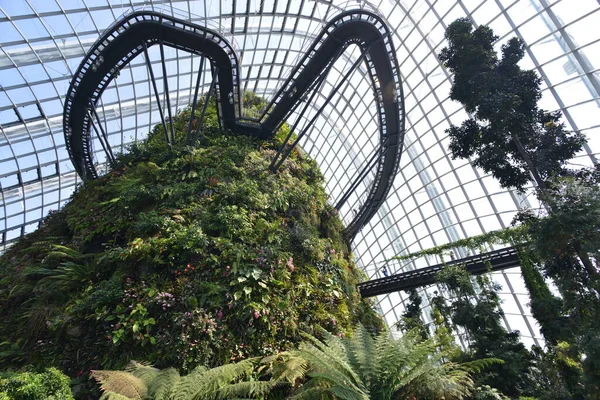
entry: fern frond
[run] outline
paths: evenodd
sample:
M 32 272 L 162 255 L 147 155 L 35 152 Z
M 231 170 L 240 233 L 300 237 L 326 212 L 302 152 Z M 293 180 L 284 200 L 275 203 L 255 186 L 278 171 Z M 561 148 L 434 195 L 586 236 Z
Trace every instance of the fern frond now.
M 150 398 L 154 400 L 170 400 L 178 392 L 181 379 L 179 372 L 173 368 L 169 368 L 158 372 L 150 384 L 149 389 Z
M 298 354 L 302 357 L 306 358 L 309 363 L 309 375 L 315 372 L 323 371 L 332 373 L 338 375 L 337 379 L 347 379 L 351 381 L 353 385 L 364 388 L 364 385 L 357 372 L 352 369 L 348 362 L 348 358 L 346 354 L 339 355 L 332 351 L 330 351 L 328 346 L 311 335 L 302 334 L 310 343 L 305 342 L 300 344 Z M 337 336 L 334 340 L 340 340 Z
M 345 344 L 339 337 L 332 334 L 323 328 L 321 327 L 317 327 L 319 333 L 323 338 L 323 342 L 326 346 L 329 353 L 343 359 L 347 360 L 348 356 L 347 351 Z
M 134 400 L 143 400 L 147 398 L 148 393 L 148 389 L 144 381 L 131 373 L 122 371 L 96 370 L 92 370 L 91 374 L 100 385 L 102 392 L 112 392 Z
M 159 374 L 160 370 L 151 366 L 149 363 L 139 362 L 131 360 L 127 366 L 126 365 L 125 371 L 131 373 L 138 378 L 142 379 L 148 387 L 154 380 L 157 376 Z
M 461 369 L 459 365 L 452 363 L 448 363 L 430 368 L 416 379 L 405 387 L 410 390 L 408 391 L 418 398 L 424 397 L 441 398 L 448 400 L 462 400 L 470 397 L 474 387 L 474 384 L 468 372 Z
M 312 400 L 319 399 L 323 398 L 323 397 L 326 392 L 326 388 L 316 387 L 306 388 L 303 386 L 301 390 L 297 391 L 291 396 L 287 397 L 287 400 Z
M 220 389 L 217 394 L 216 398 L 219 399 L 246 398 L 263 398 L 269 394 L 269 393 L 281 383 L 274 381 L 246 381 L 227 385 Z
M 506 362 L 502 359 L 496 358 L 481 358 L 483 359 L 478 359 L 466 362 L 459 363 L 460 368 L 472 374 L 476 374 L 479 373 L 486 368 L 492 365 L 503 364 Z
M 209 369 L 203 366 L 198 366 L 187 375 L 180 378 L 177 385 L 177 389 L 172 391 L 171 396 L 173 400 L 188 400 L 192 398 L 197 391 L 197 385 L 204 379 L 203 376 L 207 370 Z
M 372 356 L 376 353 L 376 348 L 375 341 L 371 335 L 362 324 L 358 324 L 353 334 L 352 338 L 343 342 L 345 346 L 349 362 L 353 369 L 359 373 L 366 387 L 368 387 L 375 381 L 377 372 L 376 368 L 377 364 L 377 358 Z
M 332 393 L 337 398 L 341 400 L 370 400 L 369 394 L 361 391 L 356 391 L 344 386 L 336 385 L 331 387 L 328 391 Z
M 50 254 L 48 255 L 53 254 L 57 256 L 72 258 L 72 259 L 79 258 L 83 256 L 80 252 L 69 247 L 61 245 L 56 245 L 56 244 L 52 246 L 52 251 L 48 253 Z
M 274 380 L 281 382 L 285 382 L 294 385 L 297 380 L 300 380 L 305 378 L 308 368 L 308 361 L 294 353 L 284 352 L 275 357 L 268 357 L 262 360 L 262 363 L 272 363 L 271 372 Z
M 212 399 L 217 395 L 220 389 L 241 378 L 249 375 L 253 372 L 255 364 L 259 361 L 256 357 L 233 364 L 229 364 L 210 369 L 199 369 L 195 370 L 190 374 L 182 378 L 175 396 L 174 400 L 195 400 Z

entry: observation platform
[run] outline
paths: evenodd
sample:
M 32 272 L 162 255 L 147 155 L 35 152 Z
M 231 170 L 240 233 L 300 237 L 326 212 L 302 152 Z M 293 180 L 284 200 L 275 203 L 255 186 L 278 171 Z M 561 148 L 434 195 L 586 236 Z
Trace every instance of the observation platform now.
M 373 12 L 358 9 L 342 12 L 327 23 L 259 118 L 251 119 L 242 117 L 239 61 L 233 46 L 218 32 L 185 20 L 151 11 L 134 11 L 111 25 L 91 48 L 75 72 L 65 100 L 63 125 L 67 150 L 78 174 L 84 179 L 94 179 L 99 176 L 95 166 L 92 131 L 94 131 L 110 163 L 115 161 L 107 133 L 102 125 L 96 108 L 105 89 L 134 58 L 141 54 L 145 56 L 167 142 L 172 144 L 175 139 L 169 95 L 165 96 L 166 113 L 162 108 L 148 52 L 149 47 L 159 45 L 163 75 L 166 76 L 163 45 L 203 57 L 201 63 L 206 59 L 210 64 L 213 78 L 208 94 L 216 98 L 220 127 L 242 134 L 269 139 L 292 114 L 299 115 L 297 121 L 301 120 L 315 95 L 320 90 L 335 62 L 350 45 L 357 45 L 362 53 L 352 66 L 346 77 L 362 62 L 366 65 L 375 100 L 379 123 L 379 148 L 335 206 L 339 210 L 369 173 L 375 170 L 375 177 L 359 208 L 344 231 L 350 242 L 360 230 L 374 215 L 387 196 L 398 169 L 405 134 L 404 101 L 398 63 L 390 32 L 383 20 Z M 291 145 L 287 144 L 295 130 L 295 125 L 270 166 L 275 171 L 307 132 L 297 132 L 298 138 Z M 189 126 L 188 139 L 191 135 L 192 123 L 196 117 L 194 110 L 197 103 L 202 66 L 198 74 Z M 340 88 L 345 78 L 339 83 L 308 124 L 309 129 Z M 198 131 L 203 121 L 205 106 L 196 125 Z M 169 94 L 168 81 L 163 80 L 164 92 Z
M 419 287 L 430 285 L 436 283 L 436 274 L 448 265 L 464 265 L 467 271 L 473 275 L 477 275 L 519 266 L 520 261 L 517 248 L 509 247 L 503 249 L 455 260 L 445 263 L 389 276 L 382 278 L 359 283 L 358 288 L 362 297 L 373 297 L 378 295 L 387 294 L 403 290 L 408 290 Z

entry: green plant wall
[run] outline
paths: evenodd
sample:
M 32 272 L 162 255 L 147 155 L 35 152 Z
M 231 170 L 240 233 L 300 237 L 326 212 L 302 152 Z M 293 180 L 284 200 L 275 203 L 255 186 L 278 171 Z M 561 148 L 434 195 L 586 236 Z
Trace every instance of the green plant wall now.
M 49 215 L 42 227 L 13 246 L 0 259 L 0 365 L 54 365 L 73 375 L 95 368 L 120 368 L 130 359 L 145 360 L 159 367 L 174 367 L 189 370 L 199 364 L 212 366 L 286 349 L 299 340 L 301 331 L 313 332 L 317 325 L 339 335 L 347 335 L 354 324 L 361 321 L 368 329 L 378 330 L 383 324 L 368 302 L 361 300 L 355 286 L 360 278 L 342 234 L 342 224 L 335 210 L 328 204 L 322 176 L 316 163 L 299 150 L 295 150 L 276 174 L 267 169 L 286 128 L 270 141 L 261 141 L 217 129 L 214 107 L 208 110 L 206 124 L 192 145 L 185 145 L 190 109 L 180 112 L 173 122 L 181 143 L 167 148 L 161 126 L 157 126 L 146 141 L 131 148 L 108 174 L 82 185 L 64 208 Z

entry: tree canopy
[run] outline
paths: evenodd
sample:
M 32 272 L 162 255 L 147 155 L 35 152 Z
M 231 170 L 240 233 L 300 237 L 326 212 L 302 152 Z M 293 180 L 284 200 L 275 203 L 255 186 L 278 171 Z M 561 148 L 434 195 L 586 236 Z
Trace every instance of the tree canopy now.
M 540 189 L 545 189 L 547 179 L 565 173 L 565 165 L 582 147 L 585 142 L 584 134 L 576 132 L 569 132 L 560 121 L 561 112 L 549 112 L 538 107 L 538 102 L 541 96 L 541 79 L 534 71 L 522 69 L 518 64 L 525 55 L 525 45 L 521 39 L 513 38 L 501 46 L 502 58 L 498 57 L 494 45 L 498 38 L 488 26 L 481 26 L 475 29 L 467 18 L 455 20 L 448 28 L 445 35 L 449 45 L 441 50 L 439 58 L 454 75 L 450 98 L 462 103 L 470 117 L 459 126 L 452 125 L 447 131 L 450 138 L 450 148 L 453 158 L 473 158 L 473 164 L 492 174 L 505 188 L 514 187 L 522 191 L 533 180 Z

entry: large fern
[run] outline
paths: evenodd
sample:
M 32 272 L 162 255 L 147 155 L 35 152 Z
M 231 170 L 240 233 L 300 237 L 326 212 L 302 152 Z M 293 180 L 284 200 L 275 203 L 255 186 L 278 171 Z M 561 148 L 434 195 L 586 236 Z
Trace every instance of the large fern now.
M 354 337 L 342 339 L 324 332 L 324 342 L 306 334 L 307 341 L 301 344 L 295 355 L 307 361 L 307 375 L 310 379 L 293 393 L 290 399 L 340 399 L 353 400 L 405 398 L 415 396 L 420 399 L 437 399 L 441 398 L 461 400 L 469 396 L 474 386 L 470 376 L 471 372 L 484 364 L 476 366 L 470 365 L 464 367 L 459 364 L 442 362 L 442 355 L 432 340 L 423 341 L 413 333 L 397 339 L 385 332 L 373 337 L 368 330 L 359 325 L 355 328 Z
M 35 279 L 39 282 L 35 285 L 36 292 L 55 293 L 67 293 L 77 290 L 95 279 L 96 272 L 100 257 L 96 254 L 83 254 L 66 246 L 58 245 L 52 245 L 49 252 L 42 261 L 43 267 L 28 268 L 25 272 L 25 276 L 30 279 Z
M 174 398 L 177 392 L 182 379 L 178 371 L 173 368 L 169 368 L 160 371 L 149 385 L 149 390 L 150 398 L 154 400 L 168 400 Z
M 266 399 L 280 388 L 292 391 L 290 399 L 384 400 L 402 398 L 461 400 L 469 397 L 473 389 L 471 375 L 498 361 L 493 359 L 480 360 L 463 364 L 443 362 L 444 355 L 438 349 L 434 340 L 422 340 L 419 335 L 410 333 L 398 339 L 393 338 L 387 331 L 375 336 L 359 324 L 351 338 L 340 338 L 325 331 L 321 333 L 323 341 L 304 333 L 305 341 L 295 350 L 260 359 L 254 358 L 210 369 L 199 367 L 186 376 L 180 376 L 177 370 L 171 368 L 160 371 L 148 365 L 133 362 L 125 371 L 94 371 L 93 375 L 102 385 L 105 400 L 133 399 L 174 400 Z
M 159 370 L 148 365 L 132 361 L 127 367 L 125 371 L 106 371 L 102 370 L 92 371 L 92 375 L 100 384 L 103 393 L 102 400 L 120 400 L 124 399 L 135 400 L 204 400 L 242 398 L 263 398 L 275 387 L 281 384 L 285 381 L 275 380 L 262 381 L 249 379 L 243 380 L 253 373 L 259 359 L 249 359 L 233 364 L 229 364 L 210 369 L 201 366 L 196 368 L 186 376 L 180 376 L 179 372 L 173 368 Z

